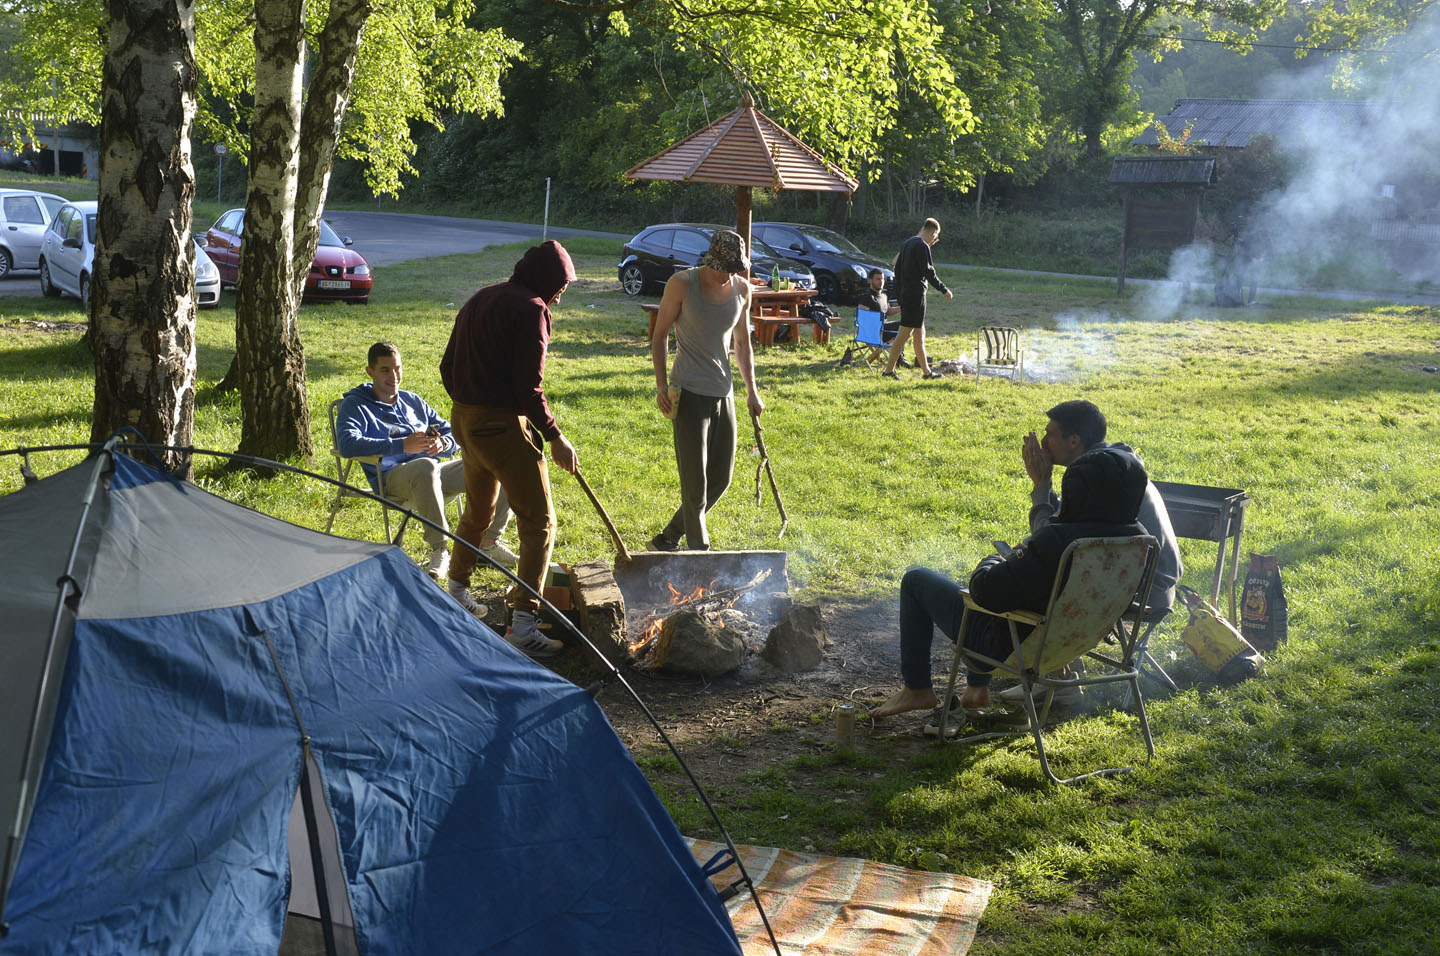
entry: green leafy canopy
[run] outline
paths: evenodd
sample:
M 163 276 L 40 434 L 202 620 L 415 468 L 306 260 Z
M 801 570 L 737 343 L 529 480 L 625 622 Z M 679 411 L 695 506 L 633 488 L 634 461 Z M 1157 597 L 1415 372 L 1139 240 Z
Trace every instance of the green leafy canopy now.
M 369 185 L 377 192 L 397 192 L 415 149 L 410 133 L 413 122 L 441 126 L 447 112 L 503 113 L 499 79 L 508 65 L 521 56 L 521 45 L 497 29 L 479 30 L 467 25 L 473 8 L 469 0 L 385 0 L 374 4 L 361 41 L 347 118 L 337 148 L 340 155 L 365 161 Z M 25 64 L 0 80 L 0 101 L 80 122 L 98 125 L 104 36 L 103 0 L 17 0 L 9 9 L 20 24 L 20 36 L 10 55 L 13 64 Z M 249 145 L 249 112 L 254 83 L 253 4 L 246 0 L 201 0 L 196 7 L 196 56 L 200 74 L 197 131 L 206 140 L 224 143 L 231 151 L 244 157 Z M 318 37 L 328 15 L 328 2 L 308 3 L 305 29 L 312 40 Z

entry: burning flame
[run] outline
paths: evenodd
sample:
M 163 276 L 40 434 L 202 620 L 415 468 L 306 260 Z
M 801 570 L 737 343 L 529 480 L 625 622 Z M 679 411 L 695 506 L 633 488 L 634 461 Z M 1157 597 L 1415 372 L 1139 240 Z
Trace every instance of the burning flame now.
M 653 613 L 647 616 L 636 639 L 627 643 L 627 649 L 632 658 L 639 658 L 657 640 L 664 622 L 664 617 Z M 670 594 L 669 605 L 673 607 L 697 604 L 707 599 L 712 593 L 716 582 L 713 578 L 708 585 L 698 585 L 687 593 L 682 593 L 668 581 L 664 584 Z M 716 610 L 714 615 L 716 622 L 720 622 L 720 611 L 730 608 L 739 601 L 742 594 L 737 593 Z

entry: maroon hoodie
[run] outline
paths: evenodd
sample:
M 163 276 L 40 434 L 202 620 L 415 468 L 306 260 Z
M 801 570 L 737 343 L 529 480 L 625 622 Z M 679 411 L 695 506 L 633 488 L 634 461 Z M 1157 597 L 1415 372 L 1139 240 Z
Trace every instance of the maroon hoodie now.
M 557 241 L 551 240 L 529 249 L 516 265 L 510 280 L 482 288 L 460 309 L 440 366 L 442 381 L 453 402 L 513 409 L 534 424 L 548 442 L 560 437 L 560 430 L 548 407 L 543 388 L 545 360 L 551 329 L 550 299 L 577 276 L 567 251 Z

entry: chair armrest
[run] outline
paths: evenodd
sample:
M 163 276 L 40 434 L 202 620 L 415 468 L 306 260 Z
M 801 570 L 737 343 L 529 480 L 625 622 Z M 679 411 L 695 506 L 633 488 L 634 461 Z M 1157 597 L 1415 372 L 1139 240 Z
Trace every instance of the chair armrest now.
M 335 457 L 378 466 L 381 463 L 383 456 L 379 455 L 365 455 L 349 456 L 345 455 L 337 448 L 332 448 L 332 452 Z
M 1004 612 L 992 611 L 975 602 L 968 592 L 968 588 L 963 587 L 959 588 L 964 598 L 965 605 L 971 609 L 995 617 L 1013 621 L 1032 626 L 1038 626 L 1046 620 L 1044 615 L 1021 609 Z

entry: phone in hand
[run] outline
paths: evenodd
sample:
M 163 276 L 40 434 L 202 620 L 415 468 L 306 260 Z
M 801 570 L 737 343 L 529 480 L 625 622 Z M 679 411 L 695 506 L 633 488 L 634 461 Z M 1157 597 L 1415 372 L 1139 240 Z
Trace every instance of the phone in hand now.
M 1008 557 L 1013 553 L 1012 549 L 1008 543 L 1002 540 L 993 540 L 992 544 L 996 551 L 1003 556 Z
M 426 429 L 426 434 L 431 437 L 437 437 L 440 435 L 440 431 L 437 425 L 431 424 Z

